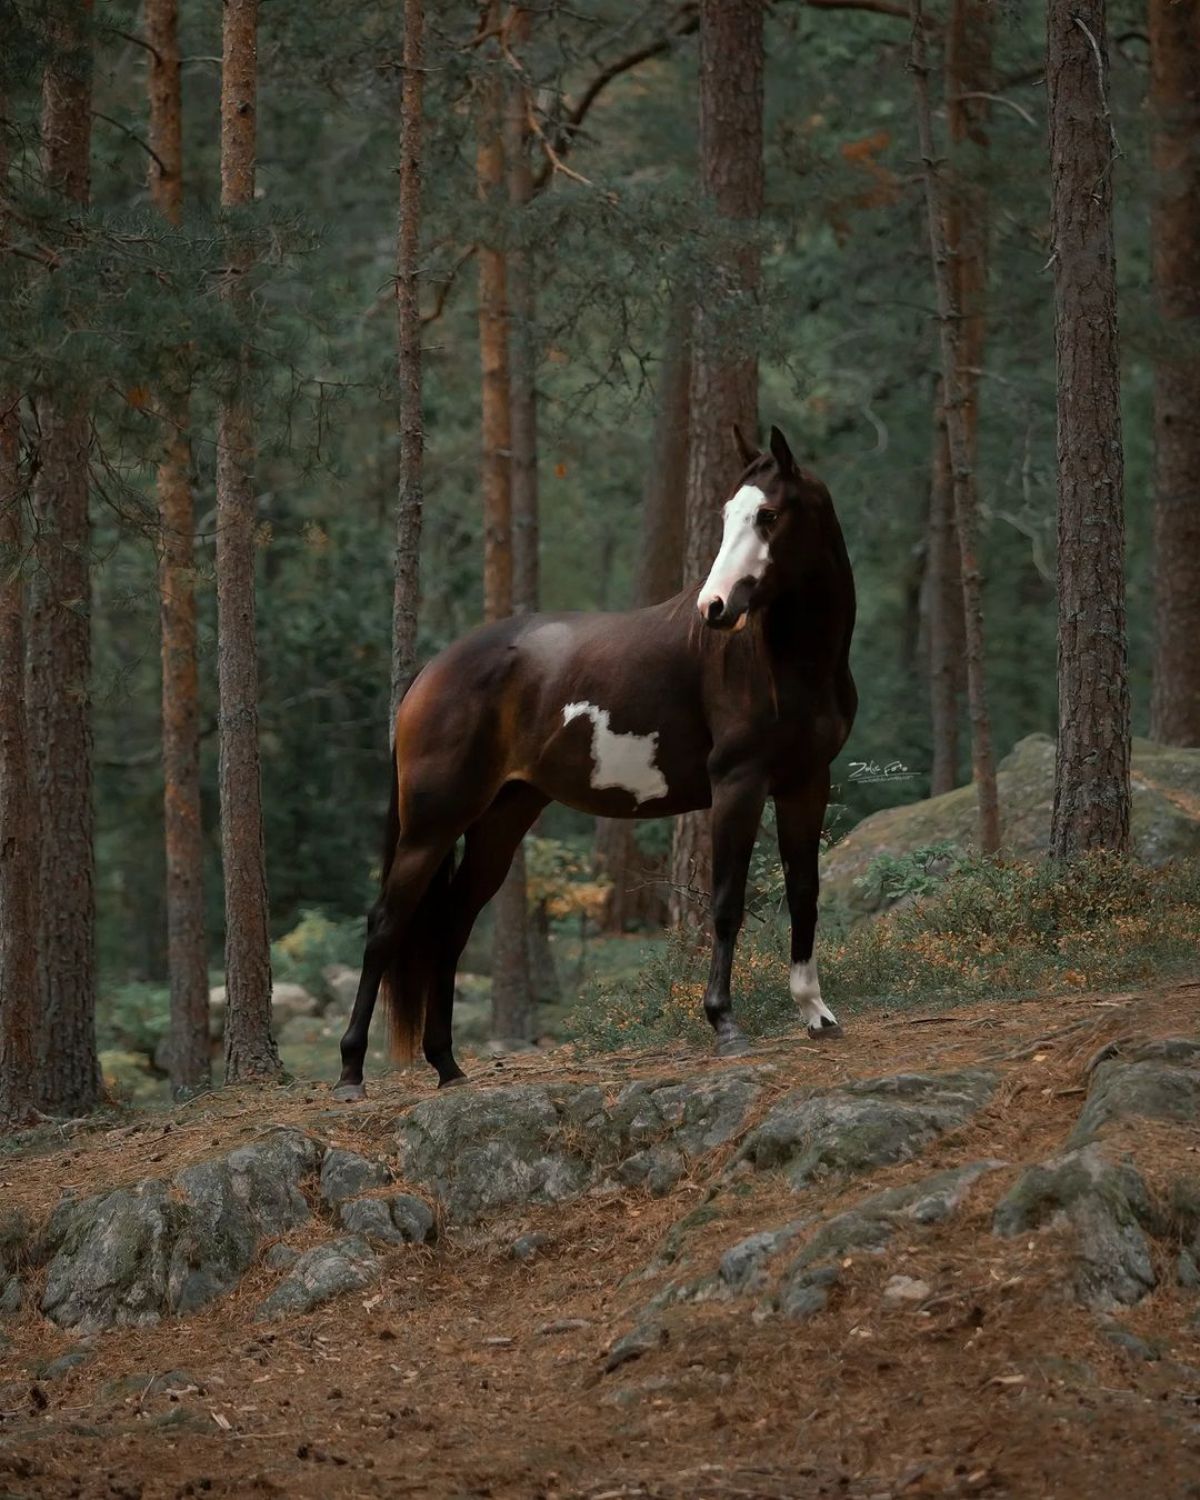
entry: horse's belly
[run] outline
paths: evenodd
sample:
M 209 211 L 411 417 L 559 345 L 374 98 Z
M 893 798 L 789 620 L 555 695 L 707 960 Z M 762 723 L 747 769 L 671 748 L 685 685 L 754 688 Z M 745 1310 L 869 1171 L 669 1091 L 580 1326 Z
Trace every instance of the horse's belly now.
M 704 758 L 661 754 L 655 735 L 612 734 L 603 722 L 594 725 L 590 741 L 584 734 L 558 735 L 524 775 L 545 795 L 576 810 L 600 817 L 644 819 L 674 815 L 710 806 L 711 790 Z

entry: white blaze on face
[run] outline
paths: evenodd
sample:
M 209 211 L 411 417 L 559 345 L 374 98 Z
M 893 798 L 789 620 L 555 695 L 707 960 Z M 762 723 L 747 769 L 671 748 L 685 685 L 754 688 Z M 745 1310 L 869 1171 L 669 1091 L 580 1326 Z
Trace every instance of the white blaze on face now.
M 656 762 L 658 734 L 639 735 L 611 731 L 609 711 L 584 701 L 565 704 L 563 711 L 564 726 L 580 716 L 590 719 L 593 726 L 591 748 L 592 765 L 591 786 L 595 789 L 618 789 L 631 792 L 636 804 L 668 796 L 669 787 Z
M 716 602 L 726 605 L 737 583 L 747 577 L 759 580 L 765 571 L 769 558 L 768 544 L 754 524 L 757 514 L 766 501 L 765 493 L 755 485 L 743 485 L 724 507 L 724 526 L 721 547 L 698 597 L 697 606 L 702 616 L 707 618 L 710 606 Z
M 816 961 L 814 957 L 808 961 L 793 963 L 789 976 L 790 991 L 806 1025 L 818 1029 L 825 1025 L 837 1025 L 836 1019 L 822 1000 Z

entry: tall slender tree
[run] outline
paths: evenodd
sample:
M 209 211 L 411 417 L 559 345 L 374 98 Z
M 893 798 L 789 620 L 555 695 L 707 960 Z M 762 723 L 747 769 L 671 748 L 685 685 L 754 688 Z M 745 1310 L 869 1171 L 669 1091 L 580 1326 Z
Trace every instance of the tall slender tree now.
M 962 378 L 964 364 L 957 287 L 947 244 L 944 194 L 934 139 L 925 40 L 925 24 L 921 0 L 911 0 L 912 37 L 910 62 L 914 80 L 918 134 L 922 159 L 928 226 L 938 318 L 941 367 L 955 525 L 958 535 L 963 602 L 966 668 L 972 737 L 972 769 L 978 804 L 980 849 L 986 854 L 994 854 L 1000 847 L 1000 819 L 990 718 L 985 684 L 982 588 L 977 539 L 978 520 L 967 426 L 967 401 Z
M 652 449 L 647 460 L 641 515 L 641 534 L 632 604 L 636 608 L 657 604 L 679 592 L 682 587 L 688 469 L 689 391 L 691 359 L 691 306 L 686 296 L 673 297 L 669 311 Z M 638 851 L 631 820 L 602 818 L 597 825 L 596 856 L 598 867 L 612 884 L 605 916 L 605 929 L 618 934 L 636 919 L 661 924 L 667 914 L 663 896 L 665 863 L 656 864 Z
M 34 1020 L 37 1002 L 37 970 L 35 945 L 36 825 L 27 744 L 24 682 L 25 628 L 23 493 L 19 459 L 19 403 L 16 391 L 0 390 L 0 1129 L 27 1123 L 34 1106 Z M 0 134 L 0 182 L 6 177 L 7 141 Z
M 1057 380 L 1058 528 L 1058 736 L 1052 839 L 1054 857 L 1068 860 L 1096 847 L 1122 851 L 1128 847 L 1130 800 L 1130 705 L 1126 669 L 1123 470 L 1118 329 L 1112 210 L 1117 141 L 1107 98 L 1107 46 L 1105 0 L 1048 0 L 1047 61 Z
M 30 750 L 36 785 L 39 840 L 37 943 L 40 1000 L 37 1083 L 39 1105 L 48 1112 L 80 1114 L 94 1107 L 101 1092 L 95 1033 L 95 931 L 89 532 L 89 409 L 81 381 L 41 391 L 36 401 L 40 442 L 32 494 L 35 535 L 35 561 L 27 645 Z M 47 186 L 61 200 L 64 258 L 69 258 L 77 229 L 72 216 L 89 201 L 92 82 L 91 6 L 88 0 L 52 0 L 48 28 L 52 51 L 43 77 L 42 108 L 43 171 Z
M 482 449 L 484 524 L 484 614 L 488 621 L 506 618 L 514 609 L 513 485 L 509 281 L 504 229 L 509 189 L 505 152 L 506 78 L 500 60 L 501 4 L 491 0 L 483 14 L 483 65 L 478 87 L 476 178 L 483 219 L 479 248 L 479 334 L 482 381 Z M 524 1039 L 531 1031 L 527 928 L 523 863 L 515 858 L 514 870 L 493 903 L 494 926 L 492 1030 L 497 1039 Z
M 224 397 L 219 410 L 217 448 L 217 569 L 221 824 L 226 916 L 226 999 L 225 1054 L 227 1082 L 275 1078 L 281 1070 L 271 1029 L 271 977 L 258 726 L 258 664 L 255 617 L 256 504 L 253 480 L 254 438 L 245 348 L 233 388 Z M 228 244 L 225 295 L 239 312 L 246 311 L 252 255 L 247 246 L 244 217 L 254 195 L 256 155 L 257 0 L 224 0 L 221 100 L 221 203 L 227 217 Z
M 160 527 L 159 589 L 161 620 L 164 813 L 168 947 L 171 1004 L 168 1061 L 170 1081 L 175 1091 L 196 1089 L 210 1082 L 207 957 L 203 881 L 204 850 L 201 819 L 196 608 L 194 585 L 194 521 L 190 469 L 190 417 L 186 350 L 180 350 L 178 363 L 157 394 L 165 433 L 157 475 Z M 182 220 L 182 105 L 177 0 L 146 0 L 146 39 L 149 50 L 149 186 L 153 204 L 169 225 L 177 228 Z
M 980 382 L 986 339 L 986 293 L 989 240 L 989 196 L 981 167 L 988 148 L 988 114 L 992 80 L 991 50 L 992 6 L 983 0 L 952 0 L 945 41 L 944 77 L 947 127 L 951 150 L 945 206 L 947 251 L 960 321 L 959 349 L 963 423 L 969 469 L 970 508 L 977 509 L 978 442 Z M 954 513 L 952 469 L 942 387 L 939 383 L 927 565 L 932 741 L 931 792 L 936 795 L 957 786 L 960 701 L 965 683 L 965 648 L 961 564 Z
M 722 240 L 713 293 L 700 300 L 695 308 L 691 373 L 687 511 L 684 576 L 688 583 L 702 581 L 719 547 L 722 503 L 738 467 L 730 431 L 735 423 L 749 436 L 757 432 L 758 368 L 756 352 L 738 336 L 751 316 L 760 281 L 760 254 L 755 233 L 763 202 L 763 0 L 701 0 L 699 52 L 699 151 L 703 190 L 713 209 Z M 711 883 L 710 816 L 702 812 L 677 819 L 672 850 L 672 918 L 676 923 L 698 926 L 700 909 L 690 893 L 708 891 Z
M 420 547 L 423 511 L 423 382 L 420 303 L 420 266 L 424 61 L 424 0 L 405 0 L 400 121 L 399 211 L 396 276 L 400 449 L 399 493 L 396 517 L 391 698 L 392 723 L 405 685 L 415 670 L 418 614 L 420 598 Z
M 1200 746 L 1200 500 L 1200 425 L 1196 412 L 1200 391 L 1200 7 L 1182 0 L 1149 0 L 1155 194 L 1152 223 L 1154 293 L 1160 324 L 1154 371 L 1156 644 L 1150 726 L 1152 737 L 1167 744 Z

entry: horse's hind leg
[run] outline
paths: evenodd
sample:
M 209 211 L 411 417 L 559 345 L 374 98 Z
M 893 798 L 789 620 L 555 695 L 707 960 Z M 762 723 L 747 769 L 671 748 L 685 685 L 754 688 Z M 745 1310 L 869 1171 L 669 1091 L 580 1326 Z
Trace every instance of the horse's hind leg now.
M 448 890 L 431 997 L 426 1012 L 423 1048 L 427 1061 L 438 1071 L 439 1088 L 463 1081 L 465 1077 L 454 1058 L 452 1044 L 452 1018 L 456 967 L 478 916 L 503 883 L 520 842 L 549 800 L 529 784 L 515 781 L 504 785 L 486 812 L 467 830 L 464 855 Z
M 396 946 L 440 864 L 453 850 L 454 836 L 430 837 L 419 842 L 401 833 L 386 884 L 368 919 L 368 932 L 360 981 L 347 1029 L 341 1041 L 342 1072 L 334 1092 L 337 1099 L 348 1100 L 364 1097 L 363 1072 L 369 1029 L 380 985 Z

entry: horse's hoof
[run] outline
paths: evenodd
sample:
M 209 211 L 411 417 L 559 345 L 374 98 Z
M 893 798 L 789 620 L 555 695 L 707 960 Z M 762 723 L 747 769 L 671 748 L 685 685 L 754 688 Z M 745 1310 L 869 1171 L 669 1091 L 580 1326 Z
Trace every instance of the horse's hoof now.
M 743 1055 L 750 1051 L 751 1045 L 747 1037 L 738 1031 L 719 1039 L 716 1048 L 717 1057 L 731 1057 Z
M 465 1074 L 460 1073 L 444 1079 L 439 1080 L 438 1086 L 439 1090 L 459 1086 L 465 1085 L 470 1081 Z
M 339 1102 L 355 1102 L 366 1098 L 365 1084 L 360 1083 L 340 1083 L 333 1088 L 332 1093 L 333 1099 Z
M 823 1021 L 818 1025 L 808 1025 L 807 1030 L 808 1037 L 815 1040 L 838 1039 L 844 1036 L 843 1028 L 838 1022 L 831 1023 Z

